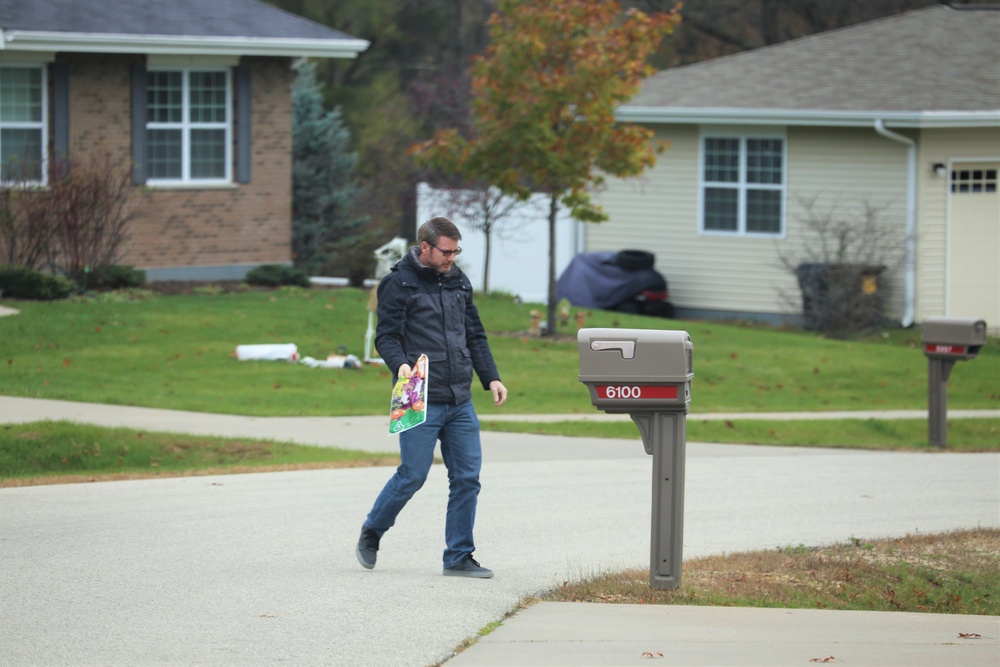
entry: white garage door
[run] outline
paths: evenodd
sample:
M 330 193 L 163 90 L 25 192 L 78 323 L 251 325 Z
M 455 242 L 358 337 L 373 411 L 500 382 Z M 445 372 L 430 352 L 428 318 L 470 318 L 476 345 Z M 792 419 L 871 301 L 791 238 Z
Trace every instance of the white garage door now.
M 949 286 L 948 315 L 954 317 L 972 317 L 985 319 L 990 329 L 995 331 L 1000 325 L 1000 192 L 998 188 L 998 173 L 1000 166 L 994 163 L 956 165 L 951 174 L 951 223 L 949 253 Z

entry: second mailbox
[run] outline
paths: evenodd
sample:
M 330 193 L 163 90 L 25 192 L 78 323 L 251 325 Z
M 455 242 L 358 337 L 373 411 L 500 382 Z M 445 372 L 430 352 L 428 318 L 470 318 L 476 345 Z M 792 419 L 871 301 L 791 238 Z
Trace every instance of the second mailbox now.
M 977 357 L 980 350 L 986 343 L 986 321 L 978 319 L 934 317 L 926 319 L 923 323 L 923 332 L 922 339 L 925 355 L 932 358 L 968 360 Z
M 591 328 L 578 331 L 578 342 L 580 357 L 580 381 L 588 387 L 593 405 L 606 412 L 623 413 L 639 410 L 666 410 L 688 413 L 690 401 L 690 382 L 693 377 L 692 360 L 693 345 L 686 331 L 633 329 Z

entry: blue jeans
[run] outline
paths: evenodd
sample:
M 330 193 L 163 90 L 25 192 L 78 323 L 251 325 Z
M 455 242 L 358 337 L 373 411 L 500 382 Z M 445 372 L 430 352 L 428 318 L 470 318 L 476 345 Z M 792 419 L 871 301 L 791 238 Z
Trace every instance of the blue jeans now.
M 458 404 L 428 403 L 426 422 L 399 434 L 401 464 L 378 496 L 365 522 L 365 527 L 373 529 L 380 537 L 393 525 L 397 516 L 409 500 L 424 484 L 432 464 L 436 441 L 440 439 L 442 456 L 448 472 L 449 488 L 445 533 L 446 548 L 443 556 L 444 568 L 456 566 L 475 550 L 473 535 L 478 494 L 481 487 L 479 477 L 482 463 L 480 425 L 471 400 Z

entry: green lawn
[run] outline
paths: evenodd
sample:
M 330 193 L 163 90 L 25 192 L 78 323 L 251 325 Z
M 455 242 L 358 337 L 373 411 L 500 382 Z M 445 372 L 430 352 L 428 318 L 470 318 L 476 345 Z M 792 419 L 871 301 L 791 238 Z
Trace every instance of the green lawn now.
M 369 294 L 366 290 L 285 288 L 275 291 L 155 297 L 130 301 L 116 296 L 55 302 L 3 302 L 22 311 L 17 315 L 0 318 L 0 395 L 21 396 L 263 416 L 382 414 L 388 410 L 390 379 L 384 367 L 367 366 L 359 370 L 320 369 L 282 362 L 239 362 L 233 357 L 236 344 L 296 343 L 301 355 L 322 359 L 340 350 L 362 356 Z M 863 341 L 829 340 L 810 332 L 734 324 L 674 321 L 598 311 L 588 313 L 585 326 L 684 329 L 694 342 L 693 408 L 699 412 L 927 409 L 927 362 L 921 351 L 919 330 L 892 330 Z M 516 304 L 507 299 L 479 297 L 478 302 L 504 382 L 511 392 L 508 405 L 498 410 L 490 405 L 487 392 L 475 391 L 475 401 L 484 418 L 497 413 L 592 413 L 587 391 L 577 380 L 579 359 L 575 338 L 575 310 L 556 341 L 527 335 L 534 304 Z M 1000 340 L 992 338 L 978 359 L 957 364 L 948 383 L 950 408 L 1000 409 Z
M 45 421 L 25 424 L 0 425 L 0 486 L 53 481 L 74 481 L 275 470 L 327 467 L 353 467 L 398 464 L 398 456 L 265 440 L 180 435 L 123 428 L 106 428 L 63 421 Z
M 692 442 L 755 444 L 781 446 L 810 446 L 859 449 L 938 451 L 937 447 L 929 444 L 927 419 L 891 419 L 777 420 L 701 420 L 689 417 L 686 421 L 686 440 Z M 642 441 L 636 425 L 629 420 L 621 422 L 571 422 L 490 421 L 484 418 L 482 425 L 483 430 L 598 438 L 615 438 Z M 947 435 L 947 450 L 953 452 L 1000 452 L 1000 418 L 950 419 Z

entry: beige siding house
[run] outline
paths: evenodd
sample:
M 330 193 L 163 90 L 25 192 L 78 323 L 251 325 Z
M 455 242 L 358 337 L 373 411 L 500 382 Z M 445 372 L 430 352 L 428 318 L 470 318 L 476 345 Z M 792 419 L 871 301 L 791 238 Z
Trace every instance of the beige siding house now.
M 294 60 L 302 57 L 355 58 L 369 43 L 254 0 L 101 0 L 0 0 L 0 181 L 25 180 L 45 186 L 54 158 L 86 161 L 94 152 L 103 151 L 130 172 L 142 202 L 120 262 L 146 270 L 149 279 L 237 279 L 261 263 L 291 263 L 292 122 L 291 90 Z
M 866 259 L 889 267 L 877 280 L 886 317 L 906 327 L 931 316 L 984 317 L 992 330 L 1000 329 L 1000 7 L 941 5 L 707 62 L 664 71 L 646 80 L 639 94 L 618 112 L 622 120 L 647 124 L 670 146 L 640 179 L 613 181 L 597 195 L 611 221 L 585 227 L 584 251 L 642 248 L 656 254 L 657 268 L 669 279 L 671 298 L 681 317 L 748 318 L 778 322 L 801 321 L 802 303 L 794 268 L 799 264 L 831 259 L 811 224 L 819 220 L 873 220 L 879 247 Z M 874 241 L 854 253 L 874 250 Z

